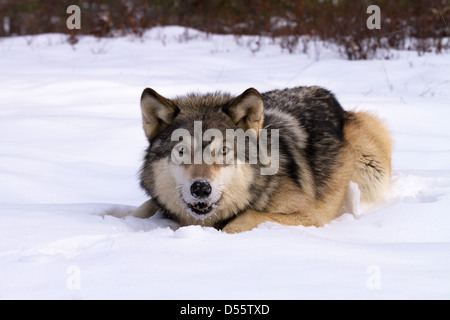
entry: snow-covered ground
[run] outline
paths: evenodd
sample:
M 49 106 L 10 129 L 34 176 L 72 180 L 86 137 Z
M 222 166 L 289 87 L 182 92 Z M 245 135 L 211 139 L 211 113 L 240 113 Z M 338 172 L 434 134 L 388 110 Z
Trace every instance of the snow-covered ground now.
M 450 54 L 417 56 L 415 52 L 395 52 L 392 60 L 345 61 L 329 47 L 317 44 L 306 54 L 289 55 L 266 39 L 240 38 L 257 52 L 236 44 L 233 36 L 210 36 L 176 27 L 152 29 L 141 39 L 133 37 L 101 40 L 84 36 L 76 46 L 67 45 L 64 36 L 55 34 L 0 39 L 0 299 L 86 299 L 107 298 L 184 299 L 280 299 L 325 298 L 381 299 L 450 298 Z M 138 188 L 137 174 L 146 144 L 141 125 L 139 99 L 143 88 L 150 87 L 169 97 L 194 90 L 203 92 L 221 90 L 239 94 L 250 86 L 262 90 L 314 84 L 331 89 L 345 108 L 372 111 L 384 118 L 394 137 L 392 188 L 384 204 L 366 209 L 359 218 L 347 213 L 323 228 L 287 227 L 266 223 L 249 232 L 230 236 L 214 229 L 195 226 L 179 228 L 158 216 L 145 220 L 117 217 L 145 201 L 147 196 Z

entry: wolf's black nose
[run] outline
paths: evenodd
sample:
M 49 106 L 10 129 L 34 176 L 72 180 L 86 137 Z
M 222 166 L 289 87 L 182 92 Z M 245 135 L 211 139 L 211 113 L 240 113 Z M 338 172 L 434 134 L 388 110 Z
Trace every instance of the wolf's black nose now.
M 212 190 L 210 185 L 207 181 L 203 180 L 198 180 L 194 182 L 193 182 L 190 188 L 191 194 L 196 198 L 204 198 L 208 197 L 211 193 Z

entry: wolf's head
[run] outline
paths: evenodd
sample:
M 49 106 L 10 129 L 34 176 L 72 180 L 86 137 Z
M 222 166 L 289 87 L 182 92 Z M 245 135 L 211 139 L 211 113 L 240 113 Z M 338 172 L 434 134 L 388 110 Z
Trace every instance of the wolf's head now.
M 172 99 L 165 98 L 152 89 L 147 88 L 142 92 L 141 105 L 143 125 L 149 144 L 141 172 L 141 186 L 167 213 L 183 224 L 199 224 L 213 226 L 232 217 L 247 207 L 253 200 L 250 188 L 258 188 L 254 175 L 258 175 L 258 161 L 251 161 L 257 150 L 259 135 L 263 125 L 263 101 L 259 92 L 251 87 L 236 98 L 224 93 L 202 94 L 192 94 Z

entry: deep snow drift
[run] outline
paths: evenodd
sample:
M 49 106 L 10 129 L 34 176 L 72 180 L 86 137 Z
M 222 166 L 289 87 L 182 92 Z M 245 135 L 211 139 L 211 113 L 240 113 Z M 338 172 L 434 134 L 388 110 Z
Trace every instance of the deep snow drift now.
M 152 29 L 143 38 L 97 39 L 85 36 L 72 48 L 60 34 L 0 39 L 0 299 L 26 298 L 65 299 L 121 298 L 184 299 L 413 298 L 450 298 L 450 71 L 449 54 L 417 56 L 414 52 L 396 52 L 393 60 L 344 61 L 329 47 L 317 44 L 310 55 L 284 53 L 268 39 L 259 39 L 261 47 L 255 52 L 237 45 L 233 36 L 207 36 L 192 30 L 173 27 Z M 320 85 L 332 90 L 345 109 L 369 110 L 384 118 L 394 137 L 392 188 L 385 202 L 370 208 L 363 208 L 360 217 L 347 213 L 323 228 L 287 227 L 267 223 L 250 232 L 230 236 L 214 229 L 194 226 L 181 228 L 158 216 L 146 220 L 117 218 L 147 199 L 138 187 L 137 174 L 146 144 L 140 118 L 139 97 L 144 87 L 150 87 L 169 97 L 195 90 L 203 92 L 221 90 L 239 94 L 250 86 L 262 91 L 298 85 Z M 238 40 L 251 46 L 257 41 L 249 36 Z M 187 35 L 192 39 L 187 42 L 182 39 Z

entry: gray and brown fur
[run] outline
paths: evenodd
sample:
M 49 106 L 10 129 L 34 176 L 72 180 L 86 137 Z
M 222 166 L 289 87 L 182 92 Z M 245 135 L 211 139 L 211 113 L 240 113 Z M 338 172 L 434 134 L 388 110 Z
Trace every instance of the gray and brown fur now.
M 389 185 L 391 164 L 391 140 L 388 132 L 381 121 L 368 113 L 344 111 L 332 93 L 322 88 L 313 86 L 271 91 L 261 94 L 253 88 L 236 97 L 224 93 L 194 94 L 167 99 L 150 89 L 144 90 L 141 100 L 144 130 L 149 142 L 141 172 L 141 186 L 151 198 L 132 214 L 141 217 L 149 217 L 159 210 L 182 225 L 193 225 L 211 226 L 232 233 L 250 230 L 263 222 L 270 221 L 285 225 L 321 226 L 338 216 L 344 201 L 350 180 L 356 182 L 361 192 L 361 200 L 371 202 L 379 200 Z M 279 129 L 279 169 L 276 175 L 260 175 L 261 164 L 204 164 L 176 165 L 170 162 L 170 154 L 176 142 L 171 141 L 171 133 L 178 128 L 184 128 L 192 132 L 194 121 L 202 121 L 203 130 L 214 128 L 224 131 L 228 129 Z M 187 204 L 183 203 L 184 181 L 190 183 L 199 179 L 214 183 L 220 193 L 220 200 L 215 205 L 215 213 L 202 220 L 186 211 Z

